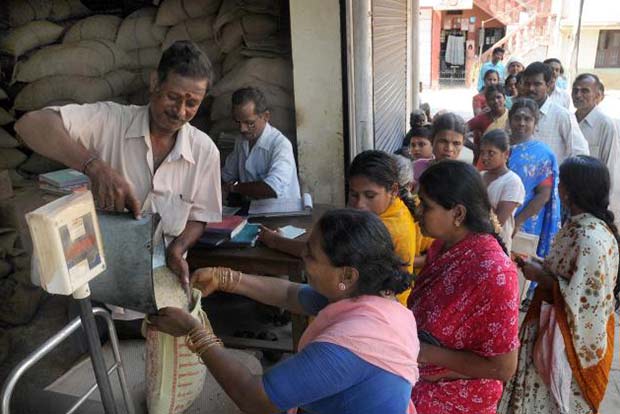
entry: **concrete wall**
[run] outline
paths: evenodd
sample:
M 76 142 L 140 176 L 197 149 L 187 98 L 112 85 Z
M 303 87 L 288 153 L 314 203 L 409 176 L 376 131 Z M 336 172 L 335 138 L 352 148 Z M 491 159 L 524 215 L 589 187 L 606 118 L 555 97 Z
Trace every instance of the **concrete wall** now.
M 297 124 L 297 147 L 300 179 L 303 191 L 309 191 L 312 195 L 315 203 L 327 203 L 339 206 L 344 206 L 344 162 L 342 68 L 341 57 L 340 8 L 338 0 L 290 0 L 291 31 L 295 101 Z

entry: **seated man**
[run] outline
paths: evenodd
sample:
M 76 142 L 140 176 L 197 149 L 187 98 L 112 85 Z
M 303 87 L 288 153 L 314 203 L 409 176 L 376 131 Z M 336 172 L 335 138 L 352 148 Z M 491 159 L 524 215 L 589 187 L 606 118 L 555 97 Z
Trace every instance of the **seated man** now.
M 167 265 L 189 290 L 189 268 L 185 258 L 186 251 L 202 236 L 206 223 L 221 221 L 221 208 L 219 152 L 212 140 L 204 133 L 189 124 L 196 113 L 211 83 L 212 69 L 210 61 L 196 45 L 187 41 L 177 41 L 164 52 L 156 71 L 150 75 L 150 104 L 146 106 L 127 106 L 109 102 L 46 108 L 25 115 L 15 124 L 15 129 L 32 150 L 88 175 L 99 208 L 111 211 L 124 211 L 126 207 L 137 218 L 144 212 L 160 213 L 167 245 Z M 113 315 L 115 319 L 131 320 L 141 318 L 141 314 L 115 307 Z
M 300 198 L 300 191 L 295 160 L 291 142 L 278 130 L 269 124 L 270 114 L 265 97 L 259 89 L 250 87 L 236 90 L 232 97 L 232 117 L 239 125 L 241 137 L 236 140 L 233 152 L 226 159 L 222 172 L 222 191 L 224 195 L 228 193 L 236 193 L 253 199 L 270 198 Z

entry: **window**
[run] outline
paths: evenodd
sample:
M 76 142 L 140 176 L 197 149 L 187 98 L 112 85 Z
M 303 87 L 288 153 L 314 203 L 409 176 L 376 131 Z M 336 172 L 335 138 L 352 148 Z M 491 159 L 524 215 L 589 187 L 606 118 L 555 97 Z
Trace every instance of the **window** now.
M 599 34 L 599 38 L 595 64 L 595 68 L 620 68 L 620 30 L 601 30 Z

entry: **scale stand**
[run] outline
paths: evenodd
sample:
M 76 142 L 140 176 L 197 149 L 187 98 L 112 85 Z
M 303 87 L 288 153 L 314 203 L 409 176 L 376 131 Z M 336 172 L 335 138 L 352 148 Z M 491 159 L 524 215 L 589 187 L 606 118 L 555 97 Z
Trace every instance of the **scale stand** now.
M 90 299 L 90 290 L 87 283 L 74 292 L 73 297 L 79 304 L 80 313 L 80 317 L 87 340 L 88 348 L 92 363 L 101 398 L 106 414 L 117 414 L 117 412 L 110 381 L 103 356 L 101 344 L 98 331 L 96 324 Z
M 118 342 L 113 322 L 110 316 L 105 310 L 91 308 L 89 281 L 105 271 L 106 267 L 102 241 L 91 191 L 87 191 L 62 197 L 26 215 L 34 247 L 33 267 L 38 274 L 36 279 L 44 290 L 52 294 L 71 295 L 78 302 L 80 310 L 80 320 L 76 319 L 47 341 L 13 369 L 2 390 L 2 414 L 9 414 L 10 397 L 17 381 L 22 374 L 73 332 L 82 324 L 85 333 L 96 380 L 96 384 L 67 412 L 72 414 L 98 386 L 105 414 L 118 414 L 108 374 L 117 369 L 128 413 L 133 414 L 134 410 L 128 391 L 119 351 Z M 106 368 L 98 332 L 93 313 L 103 316 L 106 320 L 116 363 L 108 372 Z

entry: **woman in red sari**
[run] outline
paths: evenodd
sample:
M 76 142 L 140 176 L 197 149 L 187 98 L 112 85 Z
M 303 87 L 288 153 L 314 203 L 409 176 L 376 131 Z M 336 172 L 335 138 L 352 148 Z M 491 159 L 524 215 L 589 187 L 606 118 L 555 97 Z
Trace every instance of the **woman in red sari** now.
M 419 414 L 442 413 L 459 413 L 494 414 L 502 392 L 502 382 L 508 380 L 516 370 L 518 341 L 518 285 L 516 268 L 504 251 L 491 218 L 491 208 L 485 188 L 479 174 L 473 166 L 457 161 L 445 160 L 428 168 L 420 178 L 420 223 L 423 234 L 436 239 L 427 254 L 426 263 L 412 290 L 408 303 L 416 318 L 421 344 L 419 357 L 420 379 L 412 391 L 412 400 Z

